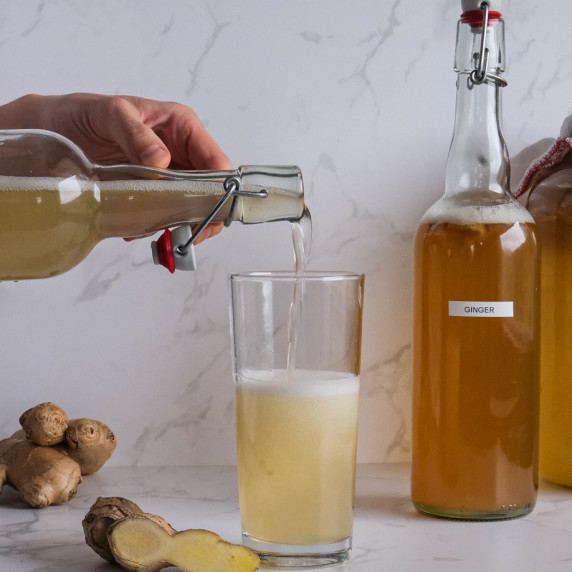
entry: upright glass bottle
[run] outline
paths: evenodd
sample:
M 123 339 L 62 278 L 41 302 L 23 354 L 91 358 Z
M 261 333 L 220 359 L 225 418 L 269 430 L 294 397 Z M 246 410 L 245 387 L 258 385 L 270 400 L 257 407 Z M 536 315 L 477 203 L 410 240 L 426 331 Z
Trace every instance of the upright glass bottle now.
M 0 131 L 0 280 L 17 280 L 55 276 L 69 270 L 83 260 L 100 240 L 111 237 L 134 237 L 185 224 L 180 230 L 189 229 L 180 243 L 172 244 L 170 239 L 157 241 L 154 252 L 155 261 L 166 266 L 172 271 L 177 267 L 192 269 L 185 260 L 192 237 L 188 223 L 206 223 L 212 221 L 255 223 L 279 220 L 297 221 L 306 213 L 301 172 L 296 166 L 245 166 L 232 171 L 179 171 L 155 169 L 133 165 L 102 166 L 90 163 L 80 149 L 67 139 L 51 132 L 35 130 Z
M 416 235 L 414 271 L 412 501 L 419 511 L 432 515 L 460 519 L 485 520 L 510 518 L 525 515 L 535 506 L 538 476 L 538 274 L 537 243 L 533 218 L 509 193 L 509 161 L 501 131 L 501 93 L 505 61 L 503 21 L 496 0 L 485 3 L 463 1 L 464 12 L 458 24 L 455 69 L 458 74 L 455 127 L 447 164 L 445 195 L 424 214 Z
M 546 154 L 531 166 L 529 173 L 534 175 L 524 179 L 526 186 L 519 189 L 519 193 L 528 192 L 527 207 L 536 220 L 542 249 L 541 264 L 540 377 L 541 391 L 540 414 L 540 474 L 548 480 L 572 488 L 572 227 L 572 131 L 572 119 L 568 129 Z

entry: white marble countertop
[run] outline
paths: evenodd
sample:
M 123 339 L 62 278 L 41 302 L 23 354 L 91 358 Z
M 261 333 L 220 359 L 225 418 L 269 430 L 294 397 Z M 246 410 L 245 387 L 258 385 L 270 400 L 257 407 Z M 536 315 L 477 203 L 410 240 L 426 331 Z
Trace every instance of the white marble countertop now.
M 504 572 L 511 570 L 538 572 L 572 570 L 572 491 L 543 482 L 536 507 L 531 515 L 517 520 L 485 523 L 457 522 L 425 517 L 414 511 L 409 498 L 409 466 L 405 464 L 359 465 L 356 487 L 356 507 L 353 553 L 349 563 L 325 569 L 340 572 L 410 572 L 421 571 Z M 0 497 L 0 572 L 103 572 L 120 570 L 99 558 L 84 542 L 81 520 L 97 496 L 124 496 L 138 503 L 143 510 L 164 516 L 176 529 L 206 528 L 216 532 L 229 541 L 240 542 L 240 523 L 237 496 L 235 467 L 129 468 L 106 468 L 84 480 L 75 499 L 66 505 L 37 510 L 24 506 L 12 490 L 7 487 Z

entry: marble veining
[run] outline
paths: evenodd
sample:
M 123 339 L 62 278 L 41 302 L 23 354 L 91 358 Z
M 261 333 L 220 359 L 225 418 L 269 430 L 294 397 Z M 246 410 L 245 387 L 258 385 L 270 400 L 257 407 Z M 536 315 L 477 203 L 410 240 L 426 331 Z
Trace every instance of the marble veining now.
M 482 523 L 449 521 L 422 516 L 415 511 L 409 497 L 409 465 L 399 463 L 359 465 L 356 486 L 356 504 L 352 556 L 346 564 L 322 569 L 333 572 L 378 572 L 385 569 L 394 572 L 470 572 L 520 570 L 527 572 L 567 572 L 572 561 L 572 547 L 569 541 L 572 530 L 572 497 L 569 490 L 545 482 L 541 483 L 537 506 L 529 516 L 517 520 Z M 13 491 L 7 490 L 0 498 L 0 569 L 12 572 L 100 572 L 116 570 L 114 566 L 102 560 L 85 545 L 81 523 L 83 517 L 98 496 L 127 496 L 146 511 L 162 515 L 175 529 L 205 528 L 215 531 L 231 542 L 240 542 L 240 518 L 237 498 L 236 467 L 196 467 L 168 467 L 106 468 L 87 478 L 80 486 L 78 496 L 66 505 L 37 510 L 24 506 Z
M 411 256 L 416 225 L 426 208 L 442 193 L 445 163 L 452 132 L 455 99 L 454 44 L 460 1 L 441 0 L 431 3 L 414 0 L 331 0 L 327 3 L 284 0 L 207 0 L 203 2 L 135 0 L 0 1 L 0 60 L 3 76 L 0 104 L 27 93 L 55 94 L 78 91 L 133 95 L 181 102 L 193 107 L 236 167 L 242 164 L 298 164 L 302 169 L 315 231 L 309 269 L 346 270 L 366 273 L 359 448 L 360 462 L 408 461 L 410 452 Z M 236 224 L 197 247 L 198 271 L 172 275 L 151 263 L 150 238 L 128 243 L 116 238 L 101 242 L 81 265 L 61 277 L 35 282 L 0 283 L 0 379 L 7 390 L 0 403 L 0 431 L 7 436 L 18 428 L 18 416 L 36 402 L 52 400 L 74 415 L 103 419 L 117 434 L 119 445 L 109 466 L 232 464 L 235 458 L 227 274 L 242 270 L 293 269 L 291 234 L 288 223 L 247 226 Z M 503 91 L 505 138 L 512 156 L 538 140 L 557 135 L 563 118 L 571 114 L 572 68 L 568 38 L 572 4 L 569 0 L 553 0 L 549 6 L 528 0 L 505 0 L 509 86 Z M 438 556 L 441 567 L 452 563 L 446 550 Z

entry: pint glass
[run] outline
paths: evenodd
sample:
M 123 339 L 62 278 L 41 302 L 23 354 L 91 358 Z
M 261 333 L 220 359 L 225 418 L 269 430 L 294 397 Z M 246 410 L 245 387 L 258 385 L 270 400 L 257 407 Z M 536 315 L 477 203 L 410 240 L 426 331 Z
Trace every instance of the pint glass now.
M 346 561 L 350 554 L 353 520 L 363 294 L 364 276 L 355 274 L 316 272 L 299 275 L 283 272 L 238 274 L 230 276 L 231 302 L 231 322 L 234 367 L 239 490 L 243 543 L 258 552 L 262 560 L 274 566 L 314 566 Z

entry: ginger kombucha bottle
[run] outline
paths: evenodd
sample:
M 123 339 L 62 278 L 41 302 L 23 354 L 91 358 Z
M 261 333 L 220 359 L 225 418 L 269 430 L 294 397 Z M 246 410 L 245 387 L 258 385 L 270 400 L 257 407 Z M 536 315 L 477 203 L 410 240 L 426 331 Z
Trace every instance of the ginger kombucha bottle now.
M 61 135 L 41 130 L 0 130 L 0 281 L 45 278 L 56 276 L 71 269 L 82 261 L 100 240 L 113 237 L 135 237 L 178 226 L 212 221 L 230 223 L 235 220 L 248 224 L 280 220 L 299 221 L 306 213 L 301 172 L 297 166 L 242 166 L 235 170 L 219 171 L 184 171 L 157 169 L 136 165 L 93 165 L 78 147 Z
M 500 128 L 500 100 L 505 59 L 503 25 L 497 4 L 478 9 L 480 3 L 465 2 L 458 28 L 455 67 L 458 74 L 455 128 L 447 165 L 446 194 L 425 213 L 416 236 L 414 274 L 412 501 L 420 512 L 443 517 L 481 520 L 510 518 L 525 515 L 535 506 L 538 476 L 538 261 L 534 219 L 510 194 L 508 157 Z M 487 47 L 488 66 L 481 70 L 480 47 Z

